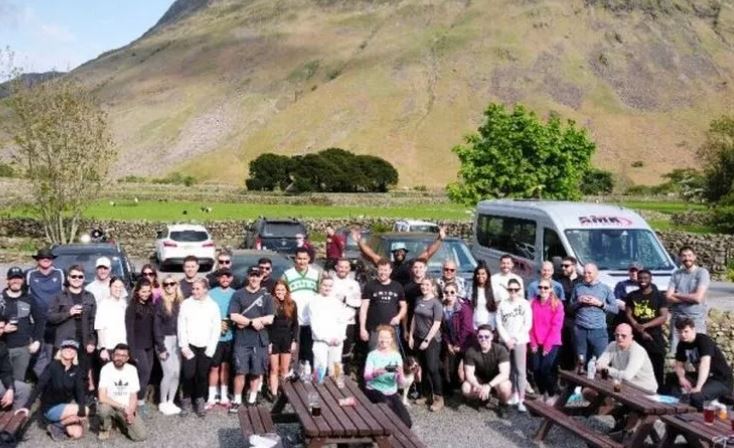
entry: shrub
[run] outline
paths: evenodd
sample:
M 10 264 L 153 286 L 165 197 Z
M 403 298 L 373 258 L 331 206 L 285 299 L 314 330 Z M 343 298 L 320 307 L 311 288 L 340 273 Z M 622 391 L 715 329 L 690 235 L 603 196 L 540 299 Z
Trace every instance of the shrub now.
M 611 172 L 599 169 L 592 168 L 583 175 L 580 187 L 581 191 L 584 195 L 599 195 L 612 193 L 614 186 L 614 180 Z
M 0 177 L 2 177 L 11 178 L 16 176 L 16 174 L 15 170 L 11 164 L 0 162 Z

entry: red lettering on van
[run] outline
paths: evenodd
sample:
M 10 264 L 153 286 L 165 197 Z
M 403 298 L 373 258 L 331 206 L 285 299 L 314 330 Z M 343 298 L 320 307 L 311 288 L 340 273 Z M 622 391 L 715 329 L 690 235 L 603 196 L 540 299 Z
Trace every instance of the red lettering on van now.
M 627 226 L 631 226 L 633 222 L 628 218 L 621 216 L 590 215 L 588 216 L 580 216 L 579 221 L 581 225 L 591 226 L 596 225 L 606 225 Z

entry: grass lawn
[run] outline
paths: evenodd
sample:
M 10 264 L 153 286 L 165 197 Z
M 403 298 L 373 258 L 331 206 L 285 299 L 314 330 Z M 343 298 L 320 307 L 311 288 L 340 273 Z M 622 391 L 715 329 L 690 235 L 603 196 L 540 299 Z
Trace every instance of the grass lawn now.
M 702 211 L 706 209 L 706 205 L 685 202 L 681 201 L 622 201 L 618 203 L 618 205 L 632 209 L 639 210 L 644 210 L 655 211 L 667 214 L 679 213 L 689 211 Z

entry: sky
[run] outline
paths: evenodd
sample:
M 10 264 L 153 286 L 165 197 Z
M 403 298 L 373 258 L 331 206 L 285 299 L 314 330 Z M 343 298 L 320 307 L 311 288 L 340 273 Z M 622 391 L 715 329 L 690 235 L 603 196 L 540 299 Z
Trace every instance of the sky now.
M 126 45 L 140 36 L 157 22 L 174 0 L 0 0 L 0 48 L 4 51 L 7 47 L 14 54 L 13 65 L 26 72 L 42 72 L 54 69 L 64 71 L 72 69 L 106 51 Z

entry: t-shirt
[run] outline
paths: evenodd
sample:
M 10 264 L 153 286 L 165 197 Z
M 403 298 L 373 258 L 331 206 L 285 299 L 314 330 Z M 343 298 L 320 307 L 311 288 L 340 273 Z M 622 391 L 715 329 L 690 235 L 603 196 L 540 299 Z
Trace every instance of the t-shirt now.
M 384 368 L 389 365 L 397 365 L 398 369 L 402 369 L 403 361 L 398 351 L 391 351 L 387 353 L 383 353 L 377 350 L 373 350 L 368 354 L 365 367 L 365 373 L 380 368 Z M 396 393 L 398 388 L 396 374 L 392 372 L 386 372 L 381 375 L 370 380 L 366 384 L 367 389 L 375 390 L 387 395 L 392 395 Z
M 310 325 L 308 318 L 308 307 L 310 302 L 317 294 L 320 275 L 319 271 L 309 266 L 305 271 L 300 272 L 294 267 L 285 271 L 283 275 L 283 280 L 287 283 L 290 290 L 292 299 L 297 303 L 299 325 L 304 326 Z
M 102 337 L 98 337 L 98 348 L 103 348 L 112 349 L 119 343 L 127 343 L 127 337 L 125 319 L 127 304 L 126 299 L 116 299 L 109 297 L 100 301 L 95 318 L 94 330 L 102 330 Z
M 441 322 L 443 318 L 443 307 L 439 300 L 435 298 L 427 300 L 420 299 L 416 303 L 414 313 L 414 319 L 415 325 L 414 334 L 414 338 L 418 344 L 427 337 L 433 324 L 437 321 Z M 441 333 L 439 330 L 433 338 L 440 343 L 441 337 Z
M 411 282 L 412 275 L 411 274 L 412 267 L 415 259 L 408 259 L 399 263 L 393 260 L 392 267 L 391 279 L 396 281 L 403 286 Z
M 660 316 L 662 308 L 668 307 L 664 294 L 655 288 L 647 295 L 639 289 L 629 293 L 625 301 L 626 307 L 631 310 L 633 316 L 638 323 L 644 324 Z M 657 326 L 646 329 L 646 331 L 653 339 L 653 341 L 649 341 L 642 338 L 641 335 L 635 332 L 634 336 L 635 340 L 643 346 L 646 350 L 661 353 L 665 353 L 666 349 L 665 345 L 665 341 L 662 330 L 662 326 Z
M 686 342 L 679 340 L 675 357 L 677 361 L 689 363 L 698 371 L 700 360 L 703 356 L 711 356 L 709 378 L 722 382 L 731 388 L 732 384 L 732 370 L 719 348 L 709 336 L 701 333 L 697 333 L 695 339 L 691 342 Z
M 384 285 L 377 280 L 371 280 L 365 286 L 363 292 L 363 298 L 370 301 L 367 315 L 366 330 L 373 331 L 380 325 L 389 325 L 392 318 L 396 316 L 400 309 L 400 302 L 405 302 L 404 289 L 398 282 L 391 280 L 388 284 Z
M 222 320 L 229 320 L 229 308 L 230 302 L 235 290 L 231 288 L 223 289 L 220 287 L 215 287 L 208 292 L 210 296 L 218 306 Z M 221 335 L 219 340 L 223 342 L 230 341 L 233 339 L 233 334 L 232 325 L 230 325 L 229 329 Z
M 272 297 L 266 290 L 261 289 L 254 293 L 242 288 L 234 293 L 230 302 L 229 309 L 229 314 L 237 313 L 241 314 L 249 319 L 257 318 L 270 315 L 274 315 L 274 305 Z M 236 345 L 246 347 L 267 346 L 269 343 L 268 331 L 266 327 L 257 332 L 250 324 L 244 328 L 236 328 L 235 341 Z
M 193 288 L 193 279 L 191 282 L 187 281 L 184 277 L 179 283 L 179 286 L 182 293 L 182 297 L 185 299 L 191 297 Z
M 135 366 L 126 363 L 122 369 L 117 369 L 112 362 L 108 362 L 101 370 L 99 384 L 100 389 L 106 389 L 107 395 L 113 400 L 121 405 L 126 406 L 129 404 L 131 394 L 137 394 L 140 388 L 137 370 Z
M 488 383 L 500 373 L 499 365 L 504 362 L 510 362 L 509 353 L 505 347 L 493 342 L 490 349 L 487 353 L 483 353 L 480 348 L 473 346 L 468 349 L 464 356 L 464 362 L 466 366 L 475 366 L 475 375 L 481 383 Z
M 677 269 L 672 275 L 669 285 L 673 287 L 675 292 L 683 294 L 692 294 L 701 287 L 708 288 L 710 281 L 710 274 L 705 268 L 697 267 L 691 272 L 684 268 Z M 706 305 L 703 303 L 676 303 L 672 305 L 671 312 L 676 316 L 685 316 L 693 318 L 705 317 L 706 313 Z

